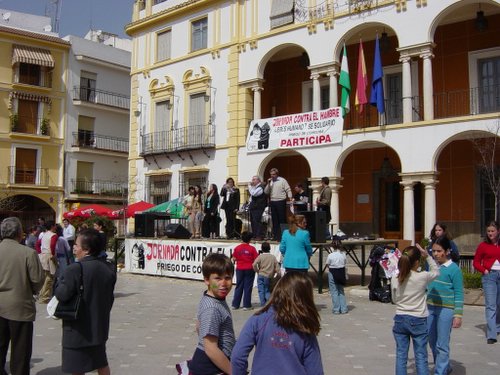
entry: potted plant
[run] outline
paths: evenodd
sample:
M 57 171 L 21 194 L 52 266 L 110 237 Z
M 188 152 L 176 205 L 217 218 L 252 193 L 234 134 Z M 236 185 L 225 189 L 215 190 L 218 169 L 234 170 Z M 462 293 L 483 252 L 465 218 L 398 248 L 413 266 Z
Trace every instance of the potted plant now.
M 11 114 L 10 116 L 10 120 L 11 130 L 12 132 L 16 132 L 18 129 L 19 122 L 19 118 L 18 114 Z
M 50 124 L 50 120 L 48 118 L 44 118 L 41 120 L 40 131 L 41 135 L 49 135 Z

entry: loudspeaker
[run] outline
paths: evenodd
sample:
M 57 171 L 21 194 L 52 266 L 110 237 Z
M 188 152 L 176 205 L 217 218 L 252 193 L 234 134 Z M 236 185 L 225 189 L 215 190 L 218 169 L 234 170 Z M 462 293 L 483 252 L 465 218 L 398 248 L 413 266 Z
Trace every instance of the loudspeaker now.
M 154 219 L 154 215 L 151 215 L 146 213 L 134 214 L 135 222 L 135 237 L 154 237 L 155 225 Z
M 307 221 L 307 230 L 310 232 L 311 242 L 316 243 L 325 243 L 326 241 L 327 224 L 326 221 L 326 212 L 322 211 L 305 211 L 300 214 L 304 215 Z
M 180 224 L 168 224 L 165 231 L 165 235 L 169 238 L 182 239 L 188 239 L 191 237 L 191 233 L 183 226 Z

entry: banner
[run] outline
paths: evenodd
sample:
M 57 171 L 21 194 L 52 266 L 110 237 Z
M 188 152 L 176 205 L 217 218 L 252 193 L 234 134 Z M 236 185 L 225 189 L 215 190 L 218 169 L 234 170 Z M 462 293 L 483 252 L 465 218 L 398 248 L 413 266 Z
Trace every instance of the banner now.
M 203 280 L 202 267 L 202 263 L 207 255 L 214 252 L 221 253 L 231 257 L 234 248 L 241 243 L 235 242 L 212 242 L 172 239 L 159 240 L 153 239 L 132 238 L 125 240 L 125 270 L 134 273 L 172 277 L 187 279 Z M 275 244 L 271 244 L 271 253 L 280 259 L 279 245 Z M 255 245 L 257 251 L 260 250 L 260 245 Z
M 319 111 L 315 111 L 303 113 L 293 114 L 270 118 L 251 121 L 246 144 L 248 153 L 267 151 L 278 149 L 293 149 L 303 147 L 312 147 L 330 145 L 342 142 L 343 120 L 341 107 L 336 107 Z

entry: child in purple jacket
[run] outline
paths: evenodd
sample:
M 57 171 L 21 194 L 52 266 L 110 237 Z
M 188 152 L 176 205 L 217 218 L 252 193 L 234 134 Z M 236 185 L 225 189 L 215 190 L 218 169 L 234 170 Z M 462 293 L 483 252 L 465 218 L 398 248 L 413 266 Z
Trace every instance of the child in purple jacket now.
M 247 321 L 241 332 L 231 355 L 231 361 L 232 375 L 246 375 L 248 370 L 248 355 L 255 345 L 251 374 L 254 375 L 273 374 L 318 375 L 324 374 L 317 337 L 320 330 L 320 321 L 319 314 L 314 303 L 312 282 L 305 273 L 292 271 L 286 273 L 277 284 L 267 304 Z

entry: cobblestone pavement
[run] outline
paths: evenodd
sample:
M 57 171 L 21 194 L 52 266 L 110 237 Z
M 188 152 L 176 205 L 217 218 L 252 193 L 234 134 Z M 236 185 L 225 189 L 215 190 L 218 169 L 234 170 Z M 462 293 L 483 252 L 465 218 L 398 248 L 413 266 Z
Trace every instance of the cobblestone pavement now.
M 122 272 L 118 276 L 107 351 L 112 373 L 120 375 L 137 375 L 176 374 L 175 364 L 190 357 L 196 345 L 195 320 L 197 305 L 204 287 L 202 282 L 130 274 Z M 315 296 L 322 320 L 322 329 L 319 335 L 325 374 L 394 374 L 395 346 L 391 331 L 394 305 L 368 301 L 365 287 L 352 287 L 347 291 L 350 314 L 334 316 L 331 312 L 331 300 L 328 293 Z M 463 327 L 453 331 L 451 344 L 453 375 L 470 374 L 500 374 L 500 344 L 487 345 L 484 333 L 484 307 L 466 306 Z M 60 374 L 61 341 L 61 322 L 46 317 L 45 305 L 38 305 L 32 361 L 32 374 L 47 375 Z M 252 311 L 232 311 L 237 336 Z M 415 373 L 413 354 L 410 352 L 409 373 Z M 254 307 L 258 302 L 257 290 L 253 292 Z

